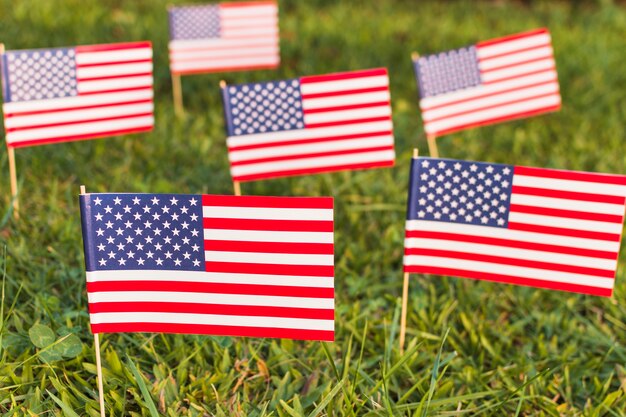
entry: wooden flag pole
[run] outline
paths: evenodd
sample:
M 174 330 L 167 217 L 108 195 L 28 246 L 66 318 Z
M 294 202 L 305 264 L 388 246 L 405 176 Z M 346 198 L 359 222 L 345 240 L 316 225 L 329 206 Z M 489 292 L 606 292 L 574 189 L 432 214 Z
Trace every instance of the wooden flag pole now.
M 434 135 L 427 135 L 427 139 L 430 157 L 437 158 L 439 157 L 439 154 L 436 141 L 436 136 Z
M 106 417 L 105 410 L 104 400 L 103 379 L 103 374 L 101 364 L 99 333 L 94 333 L 94 344 L 96 357 L 97 379 L 99 394 L 100 411 L 101 417 Z M 84 185 L 80 185 L 80 194 L 82 195 L 86 194 L 86 189 Z
M 233 184 L 234 194 L 236 196 L 241 196 L 241 185 L 239 181 L 233 180 Z M 221 80 L 219 83 L 220 88 L 223 90 L 227 87 L 227 84 L 225 80 Z
M 408 301 L 409 281 L 410 275 L 408 272 L 404 272 L 403 277 L 402 307 L 401 313 L 400 334 L 399 338 L 400 350 L 401 354 L 404 350 L 404 346 L 406 334 L 406 325 L 408 305 Z M 419 152 L 416 147 L 413 152 L 413 159 L 418 158 Z
M 184 111 L 182 91 L 182 87 L 181 76 L 178 74 L 171 74 L 173 93 L 173 97 L 175 113 L 178 117 L 182 117 L 184 115 Z
M 15 219 L 19 219 L 19 209 L 18 190 L 16 168 L 15 155 L 15 151 L 13 147 L 7 146 L 10 175 L 11 199 L 11 203 L 13 210 L 13 214 Z M 0 43 L 0 55 L 4 54 L 5 50 L 5 47 L 3 43 Z

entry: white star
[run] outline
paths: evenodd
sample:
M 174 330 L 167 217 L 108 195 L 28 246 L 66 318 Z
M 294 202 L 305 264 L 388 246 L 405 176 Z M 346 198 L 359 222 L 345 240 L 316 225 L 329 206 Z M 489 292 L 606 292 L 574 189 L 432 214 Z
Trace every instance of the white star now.
M 101 221 L 103 217 L 103 215 L 99 213 L 95 215 L 95 217 L 97 221 Z
M 130 258 L 134 258 L 134 254 L 135 256 L 134 252 L 130 251 L 127 253 L 127 256 Z
M 429 162 L 427 160 L 423 160 L 421 164 L 423 166 L 421 167 L 427 168 L 429 166 Z
M 154 220 L 159 220 L 160 218 L 160 214 L 156 213 L 155 213 L 152 215 Z
M 169 207 L 165 206 L 164 207 L 163 205 L 162 210 L 164 213 L 169 213 Z
M 195 267 L 199 266 L 200 262 L 201 261 L 195 260 L 194 259 L 193 264 Z
M 116 231 L 117 235 L 120 236 L 118 235 L 123 235 L 123 229 L 119 228 Z
M 108 229 L 112 228 L 113 227 L 113 223 L 111 221 L 107 221 L 109 222 L 105 223 L 105 225 L 107 228 Z
M 500 206 L 498 210 L 499 210 L 500 213 L 502 213 L 506 212 L 506 207 L 504 206 Z
M 155 249 L 157 250 L 161 250 L 162 246 L 162 245 L 158 243 L 155 245 Z
M 497 207 L 499 205 L 499 201 L 497 199 L 493 199 L 491 202 L 492 206 Z
M 110 259 L 113 258 L 115 258 L 115 254 L 116 255 L 112 250 L 108 255 Z
M 476 172 L 478 167 L 477 166 L 476 164 L 472 164 L 470 167 L 470 169 L 472 172 Z
M 134 238 L 130 236 L 127 236 L 126 238 L 126 242 L 129 243 L 129 244 L 133 242 Z
M 484 179 L 486 175 L 484 174 L 486 173 L 481 172 L 478 174 L 478 178 L 482 180 Z
M 117 205 L 121 204 L 121 202 L 122 200 L 118 197 L 117 196 L 114 200 L 115 205 Z
M 136 220 L 140 220 L 141 218 L 141 214 L 137 212 L 137 213 L 134 214 L 135 221 Z
M 125 246 L 124 244 L 120 243 L 117 246 L 118 250 L 120 251 L 124 250 Z
M 122 214 L 118 212 L 118 213 L 114 215 L 116 220 L 117 221 L 121 220 L 123 216 L 122 215 Z
M 145 237 L 145 239 L 146 243 L 151 244 L 153 240 L 153 238 L 149 236 Z
M 175 262 L 175 266 L 179 266 L 181 265 L 181 261 L 178 259 L 177 259 L 173 262 Z
M 97 246 L 99 251 L 104 251 L 105 249 L 105 245 L 101 243 L 102 244 L 100 244 Z
M 487 224 L 489 220 L 486 216 L 484 216 L 481 218 L 481 222 L 484 224 Z
M 173 232 L 172 230 L 174 236 L 178 236 L 179 235 L 179 231 L 176 227 L 174 230 L 173 228 Z
M 454 164 L 454 169 L 456 170 L 460 170 L 462 167 L 462 165 L 458 162 Z
M 153 205 L 157 205 L 159 202 L 159 201 L 156 196 L 151 200 L 153 204 Z
M 433 167 L 433 168 L 430 169 L 429 172 L 431 175 L 435 175 L 437 173 L 437 169 Z
M 184 238 L 182 240 L 184 244 L 189 244 L 190 239 L 186 237 L 182 237 Z
M 472 216 L 468 214 L 468 215 L 465 216 L 465 218 L 467 222 L 471 222 L 472 220 Z
M 144 221 L 144 225 L 146 228 L 150 228 L 152 223 L 148 221 L 146 221 L 145 223 Z
M 168 251 L 169 252 L 167 252 L 164 254 L 168 259 L 172 257 L 173 254 Z
M 127 220 L 126 224 L 125 222 L 124 224 L 126 228 L 130 228 L 132 227 L 132 223 L 131 222 Z
M 136 229 L 135 230 L 136 235 L 140 235 L 142 234 L 142 230 L 138 228 Z
M 144 213 L 149 213 L 151 209 L 150 207 L 146 205 L 146 206 L 143 207 Z
M 493 182 L 492 181 L 491 179 L 487 179 L 486 181 L 485 179 L 485 185 L 490 186 L 491 186 Z
M 131 209 L 127 204 L 123 209 L 125 213 L 130 213 Z
M 420 190 L 421 193 L 425 193 L 426 192 L 428 188 L 425 186 L 421 186 L 419 190 Z
M 112 212 L 112 208 L 111 207 L 107 205 L 104 209 L 106 213 L 110 213 Z
M 191 220 L 194 221 L 196 221 L 198 217 L 196 214 L 192 214 L 191 216 Z
M 162 265 L 163 261 L 163 259 L 162 261 L 159 257 L 157 260 L 156 258 L 156 262 L 158 266 Z
M 492 219 L 496 219 L 497 217 L 497 212 L 492 212 L 491 211 L 490 216 Z
M 114 238 L 110 236 L 110 237 L 107 238 L 107 242 L 110 244 L 113 244 L 114 242 Z
M 170 201 L 172 205 L 177 205 L 178 200 L 174 197 L 172 197 L 172 199 Z
M 195 243 L 192 247 L 193 251 L 197 251 L 199 250 L 199 246 L 196 244 Z
M 166 220 L 163 224 L 164 228 L 169 228 L 171 224 L 172 223 L 167 222 Z
M 119 258 L 119 264 L 121 265 L 125 265 L 126 261 L 126 259 L 125 261 L 122 257 L 120 260 Z
M 503 172 L 504 175 L 509 175 L 511 171 L 508 167 L 505 167 L 502 172 Z
M 139 198 L 138 197 L 134 197 L 136 198 L 132 198 L 134 199 L 132 200 L 134 205 L 138 205 L 140 202 Z
M 427 214 L 423 211 L 421 209 L 417 214 L 419 215 L 417 216 L 421 218 L 425 217 L 425 214 Z
M 94 200 L 95 205 L 101 205 L 102 200 L 98 197 L 97 196 Z
M 145 262 L 142 258 L 139 258 L 137 261 L 138 265 L 144 265 L 144 261 Z
M 140 242 L 137 245 L 136 243 L 137 250 L 142 250 L 144 245 Z
M 190 201 L 190 205 L 195 206 L 197 202 L 198 201 L 194 198 L 193 197 Z
M 496 181 L 500 181 L 502 177 L 500 174 L 496 174 L 495 176 L 494 174 L 494 178 Z
M 175 213 L 173 214 L 172 215 L 172 219 L 176 221 L 177 221 L 179 216 L 179 215 Z
M 106 264 L 107 260 L 105 259 L 100 259 L 99 262 L 100 266 L 106 266 Z
M 188 252 L 185 252 L 183 255 L 185 259 L 190 259 L 190 255 L 191 256 Z
M 96 231 L 98 236 L 103 236 L 104 232 L 104 230 L 100 228 L 97 230 Z
M 507 187 L 509 186 L 509 182 L 507 181 L 502 181 L 501 185 L 506 188 Z
M 488 166 L 486 169 L 487 173 L 491 174 L 493 172 L 494 168 L 492 166 Z
M 176 251 L 180 250 L 180 245 L 176 244 L 174 244 L 173 247 L 174 250 Z
M 171 242 L 171 238 L 166 236 L 164 239 L 164 241 L 167 245 L 168 244 Z
M 445 168 L 445 163 L 444 161 L 440 161 L 438 164 L 438 167 L 441 169 Z
M 199 232 L 197 231 L 199 230 L 193 229 L 191 232 L 193 237 L 197 237 Z
M 497 224 L 500 226 L 504 225 L 505 222 L 504 219 L 500 218 L 497 220 Z
M 187 214 L 188 208 L 186 206 L 182 206 L 184 207 L 181 207 L 181 213 L 183 214 Z
M 440 219 L 441 215 L 441 213 L 437 212 L 435 212 L 433 216 L 434 216 L 435 219 Z
M 157 229 L 154 229 L 154 233 L 156 235 L 154 236 L 159 235 L 161 234 L 161 230 L 159 228 L 155 228 Z
M 153 258 L 153 254 L 154 255 L 151 251 L 148 251 L 146 254 L 147 257 L 149 258 Z

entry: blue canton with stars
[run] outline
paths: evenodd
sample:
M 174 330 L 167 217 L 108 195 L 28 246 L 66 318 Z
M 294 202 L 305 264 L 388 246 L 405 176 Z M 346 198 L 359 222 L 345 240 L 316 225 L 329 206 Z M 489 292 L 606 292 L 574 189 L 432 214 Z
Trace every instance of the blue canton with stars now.
M 412 159 L 407 220 L 426 220 L 506 228 L 508 223 L 514 166 L 510 165 L 444 159 L 424 158 Z
M 206 270 L 204 265 L 202 197 L 198 195 L 154 194 L 107 194 L 81 195 L 81 214 L 83 221 L 83 234 L 85 241 L 87 270 L 177 270 L 200 271 Z
M 437 54 L 421 57 L 416 61 L 414 61 L 415 73 L 418 81 L 421 98 L 428 97 L 455 91 L 479 85 L 481 84 L 481 78 L 475 46 L 470 46 Z
M 170 40 L 187 40 L 198 39 L 219 38 L 221 31 L 219 5 L 195 5 L 191 6 L 173 7 L 169 11 Z
M 244 84 L 228 86 L 222 89 L 228 128 L 228 135 L 233 136 L 300 129 L 305 128 L 301 96 L 300 84 L 298 79 L 292 79 L 279 81 Z
M 77 86 L 75 52 L 74 48 L 57 48 L 53 49 L 8 51 L 2 55 L 4 90 L 3 90 L 5 102 L 16 102 L 70 97 L 78 95 Z

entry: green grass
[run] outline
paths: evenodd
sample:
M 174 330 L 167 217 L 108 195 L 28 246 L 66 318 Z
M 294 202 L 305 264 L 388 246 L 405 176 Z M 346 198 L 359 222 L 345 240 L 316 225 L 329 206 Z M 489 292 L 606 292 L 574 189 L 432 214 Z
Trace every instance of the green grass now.
M 626 416 L 626 279 L 622 255 L 614 298 L 609 299 L 450 278 L 415 276 L 411 281 L 406 352 L 398 352 L 399 303 L 408 163 L 414 146 L 427 153 L 409 55 L 412 50 L 428 53 L 545 25 L 552 30 L 564 106 L 559 113 L 458 133 L 438 140 L 442 156 L 548 167 L 622 173 L 626 170 L 624 35 L 626 31 L 626 9 L 609 1 L 594 3 L 536 2 L 393 2 L 281 1 L 282 67 L 276 71 L 186 77 L 183 81 L 187 118 L 178 121 L 173 114 L 168 69 L 165 0 L 0 0 L 0 39 L 11 49 L 151 39 L 155 46 L 156 122 L 154 132 L 136 136 L 22 149 L 16 151 L 23 218 L 18 222 L 11 220 L 7 155 L 0 150 L 0 271 L 4 270 L 0 339 L 0 413 L 6 416 L 99 416 L 93 342 L 89 329 L 77 194 L 82 183 L 91 191 L 231 193 L 218 82 L 222 77 L 231 83 L 381 66 L 390 68 L 398 160 L 396 168 L 274 180 L 242 185 L 245 195 L 333 195 L 336 203 L 336 343 L 149 334 L 105 334 L 102 339 L 107 416 L 317 416 L 405 415 L 410 416 Z

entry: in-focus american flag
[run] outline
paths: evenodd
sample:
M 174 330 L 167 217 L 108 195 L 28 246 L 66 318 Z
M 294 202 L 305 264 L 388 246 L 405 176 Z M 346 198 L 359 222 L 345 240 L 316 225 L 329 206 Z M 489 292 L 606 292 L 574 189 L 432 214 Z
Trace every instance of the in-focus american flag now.
M 528 32 L 482 42 L 475 45 L 419 58 L 413 62 L 420 92 L 420 105 L 426 133 L 434 137 L 474 127 L 560 110 L 561 100 L 550 34 L 546 28 Z
M 6 133 L 6 142 L 9 147 L 19 147 L 104 137 L 151 130 L 154 124 L 153 109 L 153 82 L 152 47 L 150 42 L 138 42 L 45 49 L 8 51 L 1 55 L 2 71 L 4 125 Z
M 306 198 L 280 197 L 108 193 L 82 195 L 80 199 L 87 274 L 87 288 L 92 332 L 155 332 L 283 338 L 332 341 L 334 337 L 334 272 L 333 199 L 329 197 Z
M 247 181 L 286 176 L 345 170 L 393 166 L 395 158 L 388 75 L 385 68 L 374 69 L 317 76 L 308 76 L 287 80 L 226 86 L 222 91 L 227 124 L 228 137 L 227 141 L 232 178 L 236 181 Z
M 248 2 L 223 3 L 206 5 L 178 6 L 169 8 L 170 41 L 169 45 L 170 61 L 170 69 L 173 74 L 185 74 L 258 69 L 270 69 L 278 67 L 280 63 L 278 16 L 278 4 L 274 1 L 254 1 Z
M 404 272 L 453 276 L 605 296 L 612 295 L 622 232 L 626 194 L 626 176 L 442 159 L 418 158 L 412 160 L 406 231 Z

